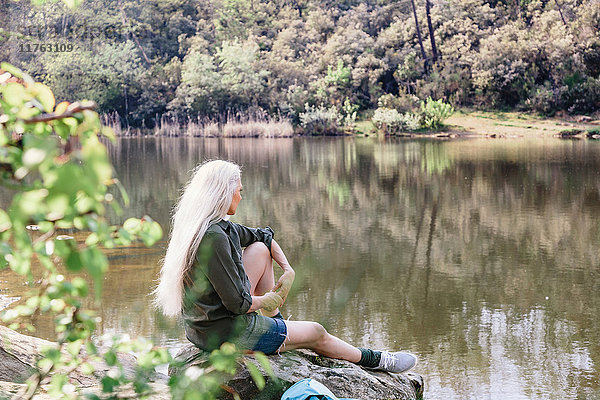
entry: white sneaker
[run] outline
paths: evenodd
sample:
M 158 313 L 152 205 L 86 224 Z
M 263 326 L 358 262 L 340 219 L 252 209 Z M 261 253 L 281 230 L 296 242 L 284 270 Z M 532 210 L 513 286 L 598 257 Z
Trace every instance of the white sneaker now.
M 413 368 L 417 363 L 417 358 L 415 355 L 405 352 L 394 352 L 382 351 L 379 365 L 372 369 L 378 370 L 382 370 L 393 373 L 400 373 L 405 372 Z

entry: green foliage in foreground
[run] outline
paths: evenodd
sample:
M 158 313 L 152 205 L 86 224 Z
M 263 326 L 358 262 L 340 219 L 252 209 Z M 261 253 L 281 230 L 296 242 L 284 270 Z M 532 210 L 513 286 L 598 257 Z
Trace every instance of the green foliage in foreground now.
M 99 139 L 98 133 L 112 140 L 112 132 L 101 124 L 92 102 L 55 104 L 55 97 L 50 89 L 9 64 L 3 63 L 0 70 L 0 185 L 12 194 L 12 200 L 0 209 L 0 269 L 9 268 L 31 281 L 39 282 L 29 297 L 1 314 L 2 321 L 14 329 L 34 330 L 29 318 L 42 313 L 53 314 L 58 345 L 41 351 L 44 356 L 37 364 L 37 369 L 27 382 L 27 391 L 19 394 L 20 398 L 31 398 L 41 384 L 50 384 L 50 394 L 63 398 L 76 398 L 81 394 L 67 376 L 76 369 L 85 374 L 93 374 L 101 360 L 111 368 L 101 379 L 102 392 L 108 397 L 119 393 L 125 386 L 130 387 L 141 397 L 150 395 L 153 390 L 148 381 L 156 366 L 171 362 L 167 349 L 155 347 L 147 340 L 115 336 L 104 338 L 100 344 L 90 340 L 99 318 L 92 311 L 83 309 L 82 301 L 89 293 L 87 275 L 93 281 L 96 297 L 100 298 L 102 279 L 109 266 L 102 249 L 128 245 L 137 240 L 150 247 L 163 236 L 161 227 L 148 216 L 127 219 L 122 226 L 110 224 L 105 215 L 109 206 L 118 214 L 122 211 L 118 197 L 127 204 L 127 195 L 114 174 L 105 147 Z M 211 354 L 212 367 L 204 371 L 174 378 L 169 382 L 175 398 L 213 398 L 220 389 L 221 379 L 234 373 L 240 353 L 234 346 L 227 344 Z M 137 364 L 134 376 L 126 376 L 118 357 L 119 351 L 137 355 Z

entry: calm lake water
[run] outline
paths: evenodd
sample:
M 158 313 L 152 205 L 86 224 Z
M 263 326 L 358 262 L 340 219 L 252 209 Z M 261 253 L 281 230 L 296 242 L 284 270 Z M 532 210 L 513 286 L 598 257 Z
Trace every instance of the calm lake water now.
M 425 377 L 426 399 L 600 399 L 600 142 L 531 139 L 428 141 L 362 138 L 300 139 L 123 139 L 109 148 L 111 157 L 132 201 L 124 216 L 149 214 L 168 230 L 170 211 L 192 168 L 201 161 L 217 157 L 236 161 L 243 166 L 244 197 L 233 220 L 250 226 L 271 226 L 297 274 L 295 287 L 282 311 L 286 317 L 319 321 L 334 334 L 354 344 L 367 347 L 414 351 L 421 359 L 415 371 Z M 111 267 L 97 313 L 102 317 L 100 333 L 120 332 L 151 337 L 158 343 L 174 349 L 186 342 L 179 323 L 159 318 L 151 308 L 148 294 L 155 283 L 165 245 L 164 241 L 150 250 L 140 247 L 110 250 Z M 4 298 L 21 296 L 24 286 L 3 272 L 0 278 L 9 289 L 1 291 Z M 40 319 L 38 335 L 52 337 L 49 322 Z

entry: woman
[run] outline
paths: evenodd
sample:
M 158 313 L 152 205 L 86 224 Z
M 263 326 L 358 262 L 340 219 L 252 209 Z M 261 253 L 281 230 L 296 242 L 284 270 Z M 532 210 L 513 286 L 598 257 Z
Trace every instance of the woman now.
M 346 360 L 365 367 L 397 373 L 409 370 L 416 364 L 416 357 L 410 353 L 379 351 L 355 347 L 330 334 L 317 322 L 284 320 L 278 309 L 285 301 L 293 282 L 295 274 L 279 245 L 273 238 L 273 232 L 270 228 L 254 229 L 227 221 L 229 215 L 234 215 L 242 197 L 241 170 L 236 164 L 220 160 L 203 163 L 196 169 L 175 209 L 170 240 L 160 275 L 160 281 L 155 291 L 157 304 L 167 316 L 184 315 L 186 337 L 199 348 L 209 350 L 217 348 L 225 341 L 233 342 L 243 348 L 268 354 L 300 348 L 310 349 L 323 356 Z M 275 284 L 272 259 L 283 269 L 283 274 Z

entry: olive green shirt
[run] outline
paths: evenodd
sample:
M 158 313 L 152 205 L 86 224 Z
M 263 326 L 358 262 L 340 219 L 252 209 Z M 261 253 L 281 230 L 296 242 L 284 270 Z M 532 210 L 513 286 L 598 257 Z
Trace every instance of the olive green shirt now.
M 187 338 L 199 348 L 210 350 L 219 347 L 224 341 L 231 341 L 253 323 L 257 313 L 247 313 L 252 304 L 251 285 L 242 262 L 242 248 L 259 241 L 264 243 L 270 250 L 273 236 L 272 228 L 251 228 L 222 219 L 208 228 L 200 243 L 195 255 L 195 263 L 184 279 L 184 288 L 185 292 L 183 314 Z

